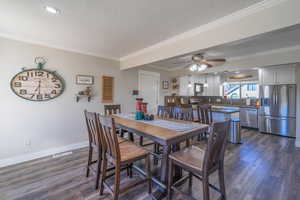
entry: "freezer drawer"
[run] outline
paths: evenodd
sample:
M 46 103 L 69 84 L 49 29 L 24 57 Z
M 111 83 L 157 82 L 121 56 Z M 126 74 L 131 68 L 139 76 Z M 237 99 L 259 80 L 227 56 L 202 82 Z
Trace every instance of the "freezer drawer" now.
M 257 109 L 249 108 L 240 108 L 240 116 L 241 126 L 243 127 L 258 128 L 258 111 Z
M 259 131 L 262 132 L 280 135 L 284 136 L 295 137 L 296 135 L 296 118 L 285 118 L 266 116 L 259 116 Z

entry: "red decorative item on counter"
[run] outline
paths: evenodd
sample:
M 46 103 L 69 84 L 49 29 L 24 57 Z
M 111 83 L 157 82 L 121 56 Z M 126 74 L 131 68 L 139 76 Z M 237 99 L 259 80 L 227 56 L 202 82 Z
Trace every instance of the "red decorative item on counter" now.
M 145 113 L 147 113 L 147 104 L 149 103 L 143 103 L 141 104 L 142 108 L 142 111 Z
M 136 111 L 142 111 L 142 106 L 143 98 L 136 98 Z

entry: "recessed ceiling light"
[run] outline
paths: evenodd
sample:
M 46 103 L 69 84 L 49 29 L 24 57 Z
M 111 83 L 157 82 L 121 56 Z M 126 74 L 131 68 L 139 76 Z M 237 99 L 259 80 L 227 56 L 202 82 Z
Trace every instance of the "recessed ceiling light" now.
M 48 6 L 46 6 L 45 9 L 46 11 L 52 14 L 59 14 L 60 12 L 60 10 L 54 7 Z

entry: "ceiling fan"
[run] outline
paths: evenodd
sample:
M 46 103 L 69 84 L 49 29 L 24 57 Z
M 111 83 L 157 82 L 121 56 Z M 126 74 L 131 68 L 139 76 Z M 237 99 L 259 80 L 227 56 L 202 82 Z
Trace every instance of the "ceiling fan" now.
M 207 59 L 204 58 L 204 53 L 200 53 L 198 54 L 192 55 L 191 60 L 190 60 L 188 65 L 184 68 L 188 68 L 192 71 L 202 71 L 208 68 L 210 68 L 214 66 L 215 65 L 208 63 L 211 62 L 226 62 L 226 59 L 223 58 Z

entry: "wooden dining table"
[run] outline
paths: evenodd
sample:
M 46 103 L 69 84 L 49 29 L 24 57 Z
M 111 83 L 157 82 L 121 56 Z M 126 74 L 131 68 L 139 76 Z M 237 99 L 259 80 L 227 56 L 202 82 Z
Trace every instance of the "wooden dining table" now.
M 159 186 L 157 190 L 151 195 L 156 199 L 163 199 L 166 195 L 166 190 L 168 178 L 168 160 L 169 154 L 173 151 L 179 150 L 179 143 L 185 141 L 185 140 L 198 135 L 207 131 L 208 131 L 209 125 L 191 122 L 179 120 L 169 119 L 164 119 L 156 117 L 155 119 L 166 120 L 166 122 L 175 122 L 184 124 L 189 124 L 194 126 L 189 130 L 180 131 L 172 129 L 167 128 L 149 123 L 144 123 L 147 121 L 131 119 L 125 116 L 119 115 L 111 115 L 115 119 L 116 127 L 149 139 L 162 146 L 162 156 L 160 172 L 160 179 L 152 178 L 153 182 L 154 182 Z M 179 169 L 175 169 L 175 178 L 177 179 L 181 177 L 181 173 Z

